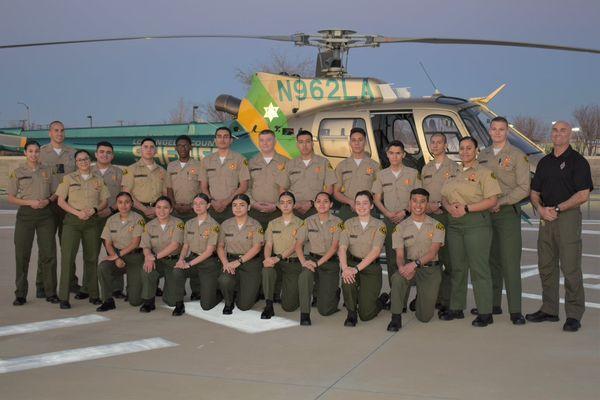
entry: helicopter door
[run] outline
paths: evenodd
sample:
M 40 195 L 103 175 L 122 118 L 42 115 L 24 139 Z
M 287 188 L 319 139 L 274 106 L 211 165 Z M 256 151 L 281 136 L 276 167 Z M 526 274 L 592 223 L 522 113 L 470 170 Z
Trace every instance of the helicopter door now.
M 467 136 L 467 131 L 460 118 L 456 114 L 446 110 L 418 110 L 415 114 L 416 128 L 422 131 L 425 144 L 427 161 L 433 158 L 429 150 L 429 142 L 432 135 L 439 133 L 443 134 L 446 138 L 447 144 L 447 149 L 446 153 L 451 160 L 460 161 L 458 152 L 459 148 L 459 141 L 463 136 Z
M 396 112 L 375 112 L 371 113 L 371 122 L 379 156 L 383 168 L 387 168 L 390 165 L 386 155 L 386 148 L 389 143 L 395 140 L 399 140 L 404 144 L 406 155 L 403 163 L 407 166 L 420 170 L 424 166 L 423 156 L 419 142 L 412 112 L 402 111 Z

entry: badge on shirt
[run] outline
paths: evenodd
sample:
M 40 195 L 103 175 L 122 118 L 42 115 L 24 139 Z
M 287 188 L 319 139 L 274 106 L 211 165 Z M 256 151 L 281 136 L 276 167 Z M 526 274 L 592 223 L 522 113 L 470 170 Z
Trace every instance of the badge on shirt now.
M 468 180 L 472 182 L 476 182 L 476 175 L 475 173 L 471 173 L 473 174 L 469 175 Z
M 367 176 L 368 175 L 372 175 L 374 172 L 374 168 L 370 167 L 368 167 L 366 171 Z
M 315 173 L 319 174 L 321 171 L 321 170 L 320 166 L 316 166 L 318 167 L 315 167 Z
M 503 159 L 505 160 L 501 160 L 501 163 L 504 168 L 509 168 L 511 164 L 511 158 L 507 156 L 507 157 Z
M 432 239 L 433 237 L 433 231 L 429 232 L 428 233 L 427 235 L 429 239 Z
M 280 171 L 284 171 L 285 169 L 285 164 L 283 163 L 281 163 L 277 165 L 277 169 Z
M 237 169 L 237 165 L 236 163 L 232 163 L 230 164 L 229 165 L 229 169 L 233 171 Z
M 564 160 L 560 165 L 560 169 L 563 170 L 565 168 L 566 164 L 566 163 Z
M 129 233 L 133 232 L 135 227 L 133 225 L 128 228 L 128 232 L 131 232 Z
M 379 232 L 384 235 L 388 234 L 387 233 L 387 229 L 385 225 L 384 225 L 379 228 Z
M 412 180 L 409 178 L 407 179 L 405 179 L 404 184 L 406 185 L 410 185 L 412 184 Z

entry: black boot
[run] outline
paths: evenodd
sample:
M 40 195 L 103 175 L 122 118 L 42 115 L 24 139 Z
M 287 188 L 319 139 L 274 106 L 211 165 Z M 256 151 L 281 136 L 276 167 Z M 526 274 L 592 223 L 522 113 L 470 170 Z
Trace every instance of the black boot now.
M 274 316 L 273 301 L 271 300 L 266 300 L 266 305 L 261 315 L 261 319 L 270 319 Z
M 78 300 L 81 300 L 89 298 L 89 295 L 90 294 L 79 291 L 77 294 L 75 294 L 74 298 Z
M 344 323 L 344 326 L 348 327 L 352 327 L 356 326 L 357 322 L 357 315 L 356 311 L 352 311 L 348 310 L 348 314 L 346 319 Z
M 151 311 L 155 310 L 155 299 L 153 296 L 153 298 L 146 300 L 144 300 L 144 302 L 142 306 L 140 308 L 140 312 L 146 313 L 150 313 Z
M 122 290 L 115 290 L 112 295 L 113 298 L 120 299 L 124 299 L 125 297 L 125 295 Z
M 227 315 L 231 315 L 233 311 L 234 307 L 234 305 L 232 304 L 225 304 L 224 308 L 223 309 L 222 314 Z
M 116 308 L 115 303 L 113 298 L 112 297 L 107 299 L 95 310 L 98 312 L 105 312 L 110 310 L 114 310 Z
M 163 290 L 159 287 L 158 286 L 155 292 L 155 296 L 160 297 L 164 296 L 163 295 Z
M 59 309 L 70 309 L 71 307 L 71 305 L 69 301 L 60 301 L 59 307 L 61 308 Z
M 440 320 L 449 321 L 456 319 L 464 319 L 464 314 L 462 310 L 447 310 L 438 316 Z
M 308 313 L 301 313 L 300 321 L 300 325 L 303 326 L 310 326 L 311 324 L 310 314 Z
M 185 308 L 184 303 L 183 301 L 180 301 L 176 302 L 175 308 L 172 313 L 173 316 L 180 316 L 185 313 Z
M 391 306 L 390 297 L 388 293 L 384 292 L 383 293 L 382 292 L 376 301 L 376 302 L 380 310 L 383 309 L 389 310 Z
M 53 304 L 57 304 L 61 302 L 60 301 L 57 295 L 53 295 L 46 298 L 46 301 Z
M 417 297 L 415 297 L 409 304 L 409 309 L 413 312 L 417 311 L 416 310 L 416 301 Z
M 93 304 L 94 305 L 101 305 L 102 303 L 102 301 L 98 298 L 89 298 L 89 303 Z
M 397 332 L 402 326 L 402 315 L 400 314 L 392 314 L 391 321 L 387 326 L 387 330 L 391 332 Z
M 190 298 L 191 301 L 196 301 L 200 300 L 200 295 L 201 294 L 192 292 Z
M 488 325 L 493 323 L 493 319 L 492 314 L 479 314 L 476 319 L 472 321 L 472 325 L 476 327 L 485 327 Z
M 20 306 L 25 304 L 26 302 L 26 298 L 24 297 L 16 297 L 12 304 L 14 305 L 12 306 Z

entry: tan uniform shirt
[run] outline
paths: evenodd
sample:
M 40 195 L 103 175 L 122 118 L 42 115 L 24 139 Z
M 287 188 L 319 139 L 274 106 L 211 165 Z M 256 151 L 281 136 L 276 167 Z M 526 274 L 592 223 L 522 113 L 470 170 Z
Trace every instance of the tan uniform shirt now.
M 403 166 L 398 177 L 395 176 L 390 167 L 378 172 L 372 188 L 373 194 L 382 194 L 384 207 L 391 212 L 396 212 L 408 208 L 410 193 L 413 189 L 421 187 L 418 171 L 409 167 Z
M 317 213 L 306 218 L 304 225 L 298 230 L 297 240 L 304 242 L 306 242 L 306 250 L 311 253 L 323 255 L 330 249 L 334 241 L 339 241 L 340 234 L 344 226 L 342 220 L 338 217 L 330 214 L 327 220 L 322 223 L 321 222 Z
M 326 158 L 314 153 L 307 167 L 300 156 L 294 159 L 287 161 L 286 168 L 287 173 L 290 183 L 290 190 L 295 196 L 297 202 L 309 200 L 313 200 L 318 193 L 324 190 L 326 186 L 335 184 L 337 181 L 334 170 L 329 162 Z
M 293 247 L 297 239 L 299 230 L 304 224 L 303 220 L 294 215 L 288 225 L 284 224 L 283 217 L 279 217 L 269 222 L 265 235 L 265 242 L 272 243 L 273 245 L 273 253 L 276 255 L 280 255 L 287 250 Z M 296 256 L 294 251 L 289 257 Z
M 81 177 L 80 173 L 77 171 L 64 176 L 56 191 L 56 195 L 65 199 L 70 206 L 78 210 L 97 208 L 103 201 L 108 199 L 110 195 L 108 190 L 102 179 L 90 173 L 89 179 L 85 180 Z
M 223 163 L 221 163 L 218 152 L 216 152 L 204 158 L 201 164 L 201 173 L 200 180 L 208 182 L 209 190 L 211 197 L 217 200 L 221 200 L 230 196 L 239 186 L 241 182 L 250 179 L 250 175 L 248 169 L 248 161 L 240 154 L 230 149 Z
M 125 248 L 131 244 L 134 238 L 142 236 L 144 230 L 145 222 L 143 218 L 138 214 L 132 211 L 131 211 L 125 221 L 121 221 L 120 213 L 113 215 L 108 218 L 101 234 L 102 239 L 110 241 L 114 247 L 120 250 Z
M 476 203 L 484 199 L 501 194 L 501 190 L 498 181 L 492 171 L 485 167 L 481 166 L 476 162 L 474 166 L 466 170 L 462 171 L 454 178 L 448 179 L 442 188 L 442 195 L 447 199 L 449 203 L 453 203 L 457 202 L 466 205 Z
M 348 251 L 352 256 L 363 259 L 370 252 L 373 247 L 382 247 L 384 243 L 387 232 L 384 222 L 378 219 L 371 217 L 364 230 L 358 216 L 345 221 L 340 237 L 340 247 L 346 247 Z
M 244 254 L 257 244 L 262 244 L 264 241 L 264 231 L 259 223 L 252 218 L 248 217 L 247 222 L 239 229 L 235 217 L 225 220 L 221 226 L 219 237 L 219 243 L 224 243 L 225 251 L 230 254 Z
M 54 193 L 62 180 L 63 176 L 76 170 L 75 159 L 75 149 L 65 145 L 62 146 L 62 151 L 59 156 L 50 144 L 46 144 L 40 148 L 40 162 L 50 167 L 52 172 L 52 180 L 51 191 Z M 61 168 L 60 165 L 62 165 L 62 172 L 60 172 Z
M 52 194 L 51 190 L 52 172 L 51 168 L 40 163 L 35 170 L 30 169 L 27 165 L 20 166 L 10 173 L 7 191 L 8 193 L 20 199 L 29 200 L 38 200 L 47 199 Z
M 185 224 L 178 218 L 171 216 L 164 230 L 161 226 L 157 218 L 152 220 L 146 224 L 142 235 L 140 247 L 150 249 L 156 253 L 160 252 L 172 242 L 176 242 L 182 244 L 184 240 L 184 230 Z M 178 249 L 169 255 L 171 255 L 180 253 Z
M 205 219 L 200 225 L 197 217 L 187 221 L 185 225 L 185 230 L 184 243 L 189 245 L 191 251 L 199 255 L 206 251 L 207 246 L 211 245 L 216 247 L 220 229 L 219 224 L 208 214 Z
M 422 257 L 428 252 L 433 243 L 440 243 L 443 247 L 445 240 L 445 228 L 443 224 L 428 216 L 426 216 L 420 228 L 418 228 L 413 219 L 409 217 L 396 226 L 392 235 L 393 248 L 398 249 L 403 248 L 405 259 L 413 261 Z M 437 253 L 433 261 L 438 261 Z
M 141 158 L 140 160 L 126 168 L 123 172 L 122 184 L 124 189 L 128 190 L 137 200 L 143 203 L 154 203 L 159 196 L 166 195 L 166 188 L 171 186 L 169 177 L 164 168 L 155 163 L 150 170 L 146 165 Z
M 96 165 L 91 167 L 92 173 L 103 179 L 104 182 L 108 189 L 110 195 L 108 203 L 109 208 L 114 206 L 116 202 L 116 197 L 118 193 L 122 191 L 122 183 L 123 171 L 119 168 L 113 165 L 110 165 L 103 175 Z
M 288 159 L 275 152 L 273 159 L 267 164 L 260 152 L 250 160 L 248 167 L 251 178 L 248 191 L 251 203 L 258 202 L 277 203 L 279 196 L 279 187 L 286 189 L 290 186 L 285 169 L 286 160 Z
M 374 182 L 378 171 L 380 171 L 380 165 L 375 161 L 368 157 L 362 159 L 359 165 L 357 165 L 353 157 L 349 157 L 340 162 L 335 169 L 337 180 L 336 186 L 340 188 L 340 192 L 350 199 L 354 200 L 356 193 L 363 190 L 371 191 Z
M 173 190 L 175 202 L 179 204 L 190 205 L 192 204 L 194 196 L 201 192 L 200 183 L 200 176 L 201 164 L 198 160 L 190 158 L 182 169 L 179 159 L 169 163 L 167 167 L 167 173 L 170 178 L 170 186 Z
M 505 204 L 512 205 L 517 203 L 529 196 L 530 186 L 530 171 L 528 158 L 521 150 L 507 142 L 497 155 L 495 155 L 492 146 L 483 149 L 478 156 L 478 160 L 480 164 L 492 170 L 499 182 L 502 193 L 498 200 L 501 205 Z
M 456 177 L 460 172 L 460 165 L 446 156 L 438 169 L 436 167 L 436 160 L 434 159 L 427 163 L 422 169 L 421 174 L 423 188 L 427 190 L 430 194 L 429 199 L 430 202 L 440 202 L 442 197 L 441 193 L 442 187 L 448 179 Z

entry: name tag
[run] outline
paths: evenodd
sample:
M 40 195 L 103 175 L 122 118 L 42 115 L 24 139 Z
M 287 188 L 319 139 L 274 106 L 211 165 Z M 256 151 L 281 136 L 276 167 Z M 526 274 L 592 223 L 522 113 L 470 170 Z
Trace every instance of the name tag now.
M 70 184 L 70 187 L 81 187 L 81 185 L 79 184 Z
M 298 174 L 301 172 L 299 171 L 292 171 L 291 170 L 290 175 Z
M 352 171 L 342 171 L 342 175 L 350 173 L 352 173 Z
M 32 177 L 30 176 L 26 176 L 22 177 L 20 177 L 18 178 L 19 182 L 21 180 L 32 179 Z
M 358 238 L 358 236 L 356 235 L 350 235 L 350 238 Z
M 177 175 L 177 172 L 170 172 L 170 175 Z
M 280 231 L 275 231 L 274 229 L 273 234 L 279 234 L 282 232 Z
M 410 235 L 402 238 L 405 240 L 406 240 L 410 239 L 414 237 L 414 235 Z
M 431 175 L 427 175 L 423 176 L 423 179 L 431 178 L 433 176 Z
M 117 233 L 117 230 L 110 230 L 110 233 Z
M 150 238 L 153 239 L 157 239 L 158 237 L 158 235 L 150 235 Z
M 217 170 L 214 168 L 209 168 L 205 171 L 209 172 L 213 172 Z
M 134 174 L 134 178 L 144 178 L 148 176 L 146 175 L 140 174 L 136 174 L 135 176 Z
M 262 170 L 262 168 L 253 168 L 249 170 L 251 171 L 249 172 L 260 171 Z
M 392 183 L 386 183 L 382 185 L 382 187 L 391 186 L 392 186 Z
M 489 160 L 479 160 L 479 162 L 480 164 L 485 163 L 489 162 L 487 161 Z
M 187 231 L 187 234 L 189 234 L 193 235 L 195 233 L 192 231 Z
M 226 232 L 225 236 L 228 237 L 232 237 L 235 235 L 231 234 L 227 234 Z
M 308 229 L 308 232 L 317 233 L 320 231 L 313 229 Z

